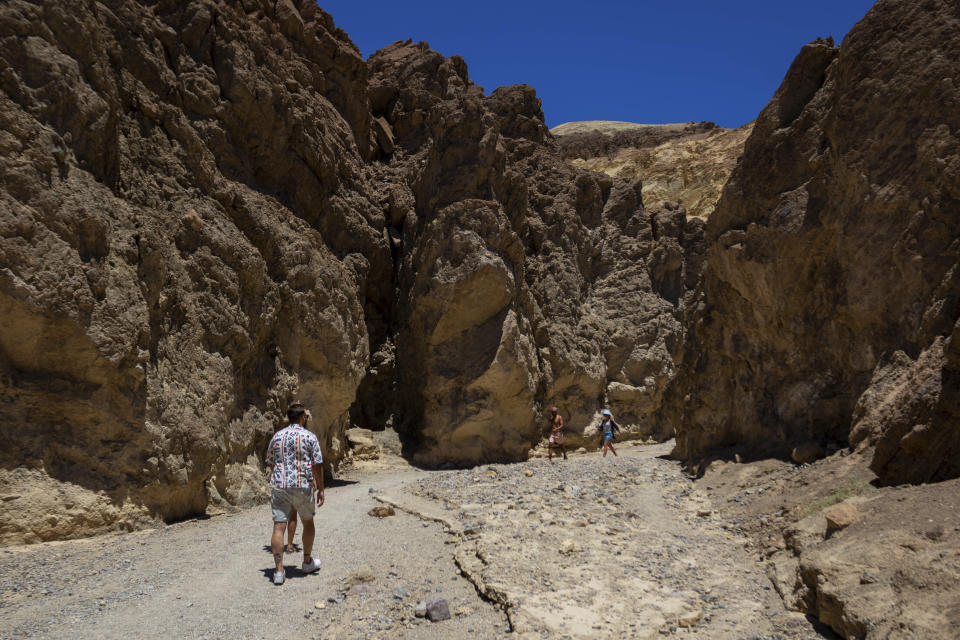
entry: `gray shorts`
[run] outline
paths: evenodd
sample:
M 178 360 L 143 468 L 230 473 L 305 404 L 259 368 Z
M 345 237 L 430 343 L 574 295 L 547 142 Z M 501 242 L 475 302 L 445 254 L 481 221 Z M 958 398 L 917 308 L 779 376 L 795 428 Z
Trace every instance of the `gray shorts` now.
M 286 488 L 288 489 L 272 488 L 271 505 L 274 522 L 287 522 L 291 513 L 295 508 L 300 519 L 307 521 L 314 519 L 315 507 L 312 489 Z

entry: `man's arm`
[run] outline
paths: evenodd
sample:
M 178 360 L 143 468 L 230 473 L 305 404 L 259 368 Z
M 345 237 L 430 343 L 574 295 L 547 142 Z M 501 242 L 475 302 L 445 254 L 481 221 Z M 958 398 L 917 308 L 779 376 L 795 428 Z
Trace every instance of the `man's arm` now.
M 313 448 L 312 464 L 311 469 L 317 491 L 317 496 L 316 503 L 318 507 L 324 505 L 324 476 L 322 462 L 322 451 L 318 440 L 314 435 L 312 444 Z
M 317 496 L 316 503 L 318 507 L 323 506 L 324 502 L 324 476 L 323 469 L 322 464 L 314 464 L 311 468 L 317 490 Z

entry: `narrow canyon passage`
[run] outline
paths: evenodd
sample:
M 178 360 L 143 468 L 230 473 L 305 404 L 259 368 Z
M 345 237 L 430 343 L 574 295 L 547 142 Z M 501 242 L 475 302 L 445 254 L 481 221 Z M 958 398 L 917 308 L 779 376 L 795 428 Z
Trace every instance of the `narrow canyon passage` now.
M 289 580 L 280 588 L 269 582 L 269 508 L 264 505 L 233 514 L 184 522 L 157 530 L 5 549 L 0 555 L 0 637 L 9 638 L 61 636 L 67 628 L 78 638 L 143 637 L 263 637 L 277 633 L 319 638 L 425 638 L 574 637 L 820 638 L 803 616 L 786 612 L 755 558 L 743 549 L 744 539 L 727 531 L 706 500 L 680 472 L 677 462 L 663 458 L 670 445 L 622 446 L 619 459 L 591 453 L 552 463 L 545 460 L 456 471 L 426 472 L 404 467 L 400 459 L 355 469 L 353 475 L 332 485 L 318 514 L 318 543 L 314 553 L 324 564 L 318 576 L 299 575 L 299 554 L 286 556 Z M 417 602 L 443 597 L 449 602 L 452 619 L 433 623 L 414 615 Z M 383 501 L 398 506 L 395 516 L 374 519 L 366 512 Z

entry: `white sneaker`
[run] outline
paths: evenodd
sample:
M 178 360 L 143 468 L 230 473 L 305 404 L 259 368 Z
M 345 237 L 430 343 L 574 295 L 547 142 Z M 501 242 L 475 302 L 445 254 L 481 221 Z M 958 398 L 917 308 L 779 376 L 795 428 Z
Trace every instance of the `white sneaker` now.
M 308 574 L 313 573 L 319 570 L 321 563 L 317 558 L 311 558 L 311 561 L 308 563 L 303 563 L 301 568 L 303 573 Z
M 273 583 L 276 585 L 283 585 L 285 578 L 285 572 L 282 570 L 275 570 L 273 577 Z

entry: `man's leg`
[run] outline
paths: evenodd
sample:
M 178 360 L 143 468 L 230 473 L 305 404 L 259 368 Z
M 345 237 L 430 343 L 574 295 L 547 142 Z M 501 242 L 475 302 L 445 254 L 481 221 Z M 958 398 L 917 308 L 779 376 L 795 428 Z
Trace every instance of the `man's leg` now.
M 553 444 L 552 442 L 548 442 L 548 459 L 552 461 L 553 449 Z
M 567 460 L 567 455 L 565 449 L 565 445 L 561 443 L 559 446 L 564 460 Z
M 295 551 L 294 539 L 297 526 L 297 513 L 295 509 L 290 515 L 287 530 L 287 535 L 288 539 L 286 552 L 291 553 Z
M 277 572 L 283 572 L 283 551 L 284 533 L 287 526 L 287 522 L 274 522 L 273 532 L 271 540 L 271 546 Z
M 303 565 L 300 569 L 307 574 L 315 572 L 319 569 L 320 563 L 312 558 L 312 549 L 315 538 L 314 516 L 316 507 L 314 501 L 314 494 L 312 490 L 306 489 L 298 492 L 294 498 L 293 505 L 296 509 L 303 525 L 301 539 L 303 550 Z
M 315 528 L 313 519 L 308 520 L 303 520 L 302 543 L 303 547 L 303 563 L 308 564 L 312 559 L 311 554 L 315 536 Z
M 618 457 L 618 455 L 615 450 L 615 449 L 612 444 L 611 442 L 609 446 L 611 451 L 615 457 Z
M 271 497 L 271 508 L 273 520 L 273 530 L 271 538 L 271 548 L 275 562 L 277 572 L 283 575 L 283 556 L 284 534 L 288 525 L 292 509 L 289 499 L 284 490 L 274 488 L 272 492 Z M 280 585 L 283 581 L 275 583 Z

